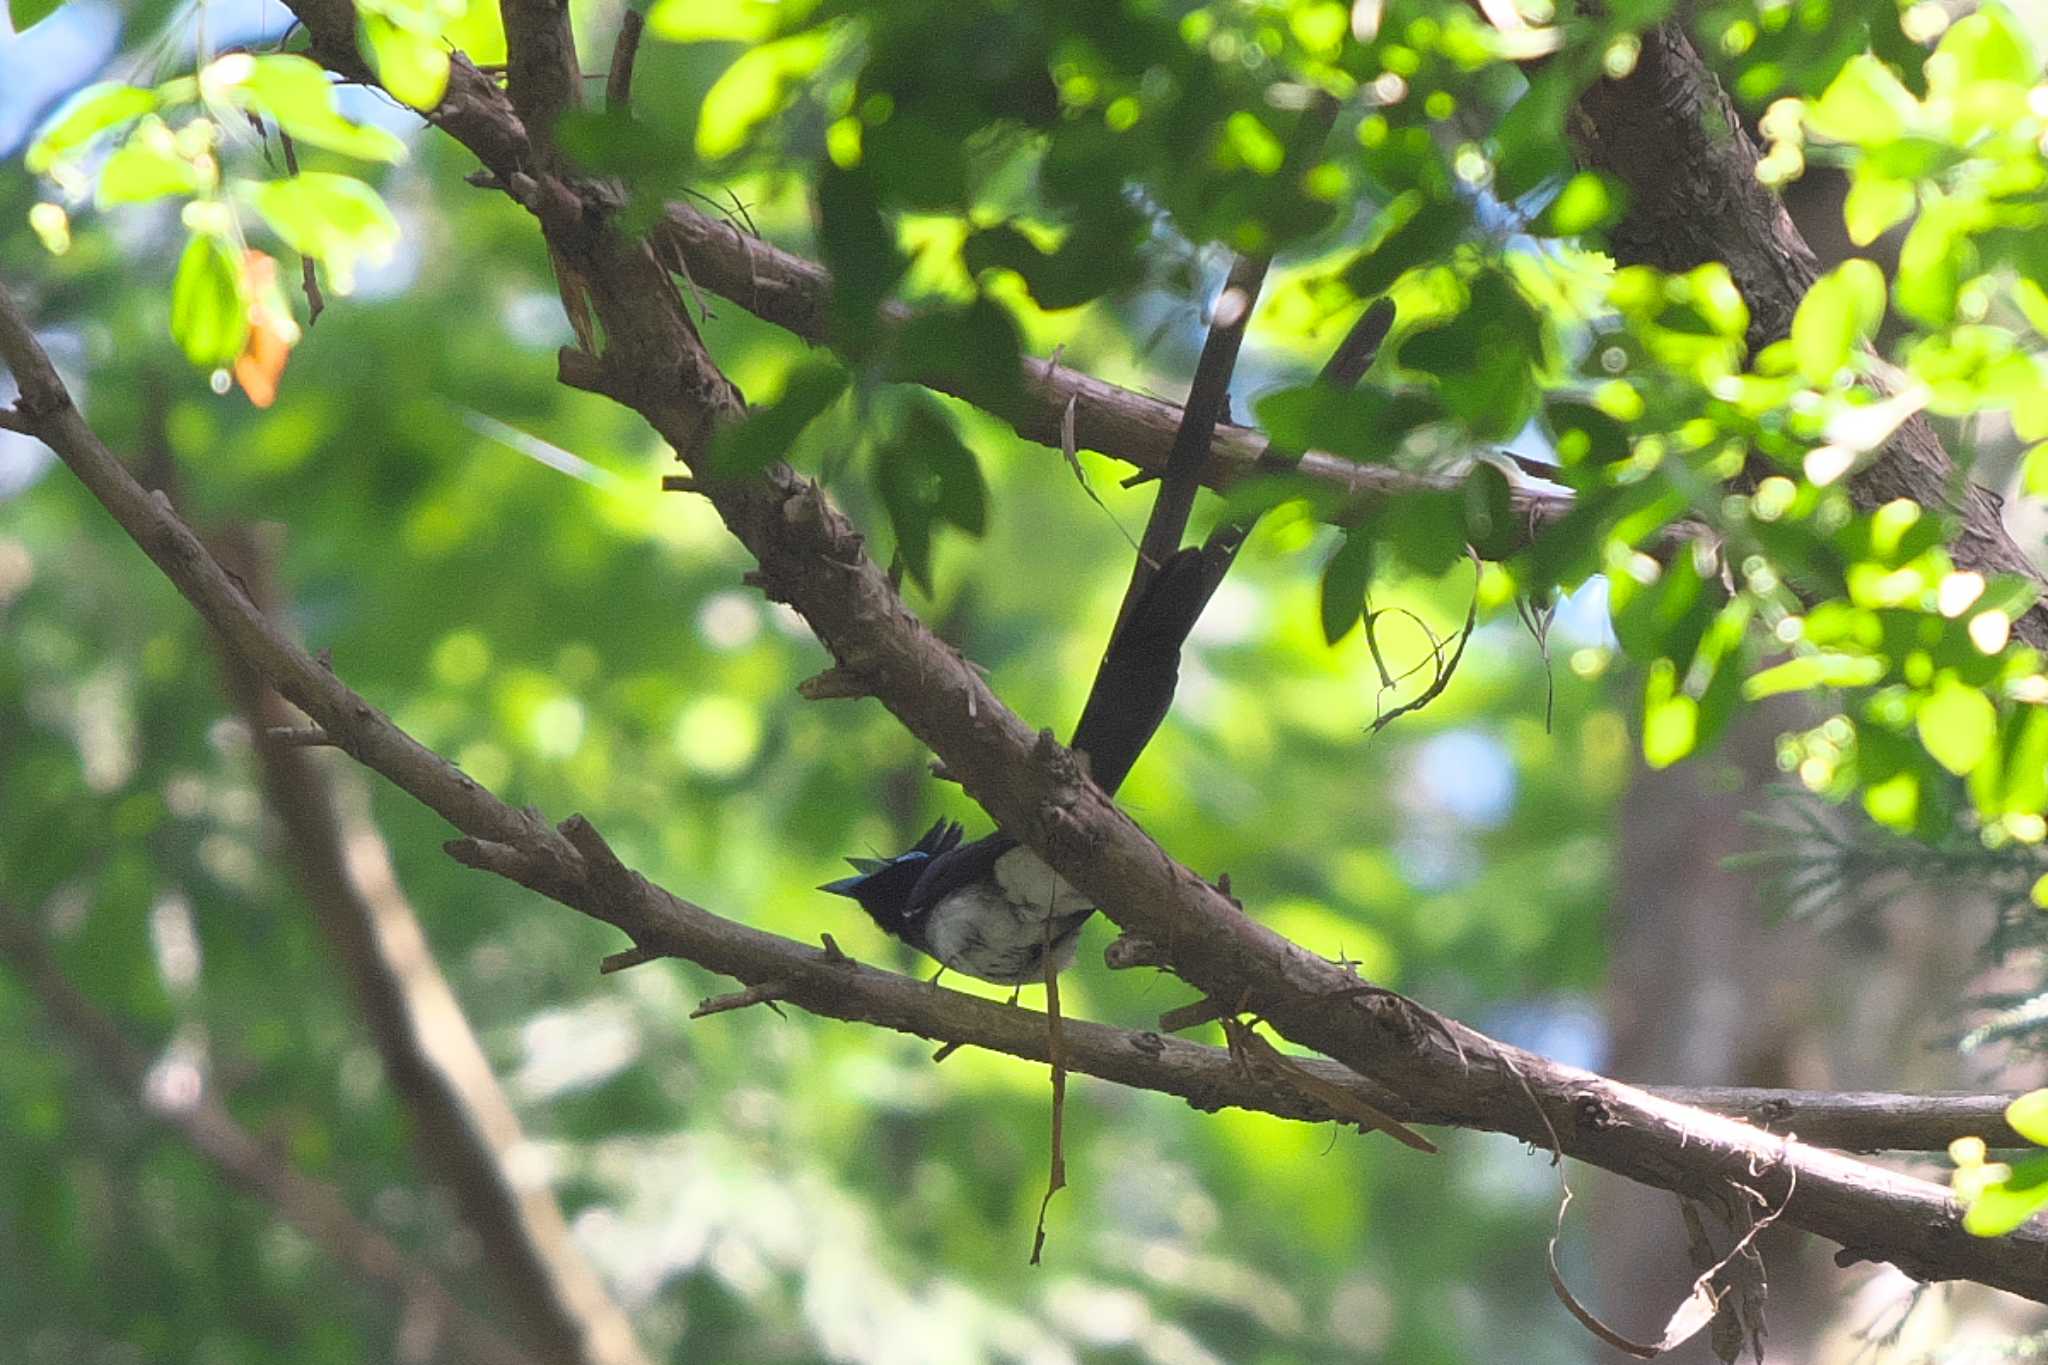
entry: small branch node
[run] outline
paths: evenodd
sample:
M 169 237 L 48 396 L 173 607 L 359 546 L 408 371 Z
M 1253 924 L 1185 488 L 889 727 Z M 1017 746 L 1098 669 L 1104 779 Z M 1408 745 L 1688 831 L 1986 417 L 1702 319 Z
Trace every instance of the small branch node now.
M 801 696 L 810 701 L 865 698 L 872 695 L 872 690 L 860 675 L 842 666 L 836 665 L 800 682 L 797 690 Z
M 1130 934 L 1124 934 L 1107 945 L 1104 951 L 1105 965 L 1113 970 L 1125 970 L 1144 967 L 1166 968 L 1170 966 L 1169 957 L 1164 947 L 1153 940 Z
M 608 975 L 656 960 L 668 954 L 641 944 L 629 949 L 606 956 L 600 963 L 600 975 Z
M 266 728 L 263 736 L 268 742 L 286 747 L 344 747 L 341 740 L 318 725 L 278 726 Z
M 693 1020 L 760 1004 L 764 1004 L 781 1016 L 782 1012 L 775 1003 L 786 996 L 789 983 L 779 979 L 755 984 L 739 991 L 707 998 L 688 1016 Z

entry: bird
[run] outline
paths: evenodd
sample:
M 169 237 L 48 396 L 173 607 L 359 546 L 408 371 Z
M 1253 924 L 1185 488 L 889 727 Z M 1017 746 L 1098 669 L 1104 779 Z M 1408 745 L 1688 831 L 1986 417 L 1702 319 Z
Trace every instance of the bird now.
M 1083 926 L 1096 909 L 1089 898 L 1065 882 L 1033 851 L 1002 830 L 968 842 L 959 822 L 941 818 L 907 850 L 888 858 L 848 858 L 856 873 L 818 888 L 857 901 L 880 928 L 951 970 L 992 983 L 1015 986 L 1042 980 L 1072 963 Z M 1069 747 L 1086 757 L 1090 777 L 1112 796 L 1170 709 L 1183 644 L 1243 542 L 1243 529 L 1225 526 L 1200 547 L 1190 546 L 1167 556 L 1127 609 L 1105 653 Z

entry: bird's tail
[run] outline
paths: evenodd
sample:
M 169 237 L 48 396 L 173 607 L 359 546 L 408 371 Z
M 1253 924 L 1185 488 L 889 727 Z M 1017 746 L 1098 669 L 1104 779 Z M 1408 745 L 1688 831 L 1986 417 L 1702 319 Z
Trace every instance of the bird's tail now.
M 1071 747 L 1087 755 L 1093 780 L 1106 792 L 1114 793 L 1168 713 L 1176 688 L 1182 646 L 1242 546 L 1248 527 L 1227 525 L 1218 528 L 1202 547 L 1187 546 L 1166 559 L 1131 608 L 1110 643 L 1073 736 Z

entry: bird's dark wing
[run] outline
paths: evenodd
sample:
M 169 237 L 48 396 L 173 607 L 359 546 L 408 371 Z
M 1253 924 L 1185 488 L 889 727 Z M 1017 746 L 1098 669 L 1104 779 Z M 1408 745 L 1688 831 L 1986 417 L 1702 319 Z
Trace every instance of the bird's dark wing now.
M 996 860 L 1017 846 L 1016 838 L 997 832 L 967 844 L 949 848 L 924 864 L 921 875 L 909 890 L 905 904 L 909 914 L 917 914 L 942 900 L 956 890 L 992 875 Z
M 1202 547 L 1185 547 L 1166 559 L 1134 605 L 1107 649 L 1069 747 L 1088 755 L 1092 778 L 1105 792 L 1114 793 L 1168 713 L 1176 689 L 1182 645 L 1244 542 L 1245 527 L 1221 527 Z

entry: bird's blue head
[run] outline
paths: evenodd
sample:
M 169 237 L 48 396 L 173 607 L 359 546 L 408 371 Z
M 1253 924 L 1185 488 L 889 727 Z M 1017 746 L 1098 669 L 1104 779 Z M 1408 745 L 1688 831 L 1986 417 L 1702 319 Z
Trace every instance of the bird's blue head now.
M 828 882 L 818 889 L 855 899 L 885 931 L 900 935 L 908 918 L 912 892 L 934 858 L 959 844 L 963 828 L 957 823 L 940 820 L 909 849 L 893 857 L 882 859 L 850 857 L 846 860 L 857 870 L 855 875 Z

